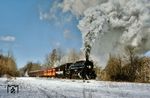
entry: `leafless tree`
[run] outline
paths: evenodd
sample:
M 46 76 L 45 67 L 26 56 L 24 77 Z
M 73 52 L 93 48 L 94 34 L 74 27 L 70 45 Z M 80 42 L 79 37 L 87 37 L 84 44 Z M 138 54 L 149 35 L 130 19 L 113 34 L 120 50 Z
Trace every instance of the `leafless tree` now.
M 60 62 L 64 54 L 64 53 L 61 48 L 56 48 L 58 49 L 53 49 L 51 53 L 49 53 L 46 57 L 45 64 L 43 64 L 47 67 L 49 67 L 58 66 L 58 65 Z
M 79 54 L 75 49 L 70 49 L 69 53 L 68 54 L 68 62 L 75 62 L 79 60 L 80 59 Z
M 0 76 L 5 75 L 3 74 L 7 74 L 13 76 L 19 75 L 18 74 L 16 63 L 13 55 L 11 55 L 8 53 L 10 55 L 6 56 L 2 54 L 0 54 Z

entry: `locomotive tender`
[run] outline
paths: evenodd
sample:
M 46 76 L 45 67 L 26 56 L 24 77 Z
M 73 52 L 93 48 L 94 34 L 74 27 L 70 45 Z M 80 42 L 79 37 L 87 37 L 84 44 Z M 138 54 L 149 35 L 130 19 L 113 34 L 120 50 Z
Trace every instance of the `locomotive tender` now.
M 86 60 L 86 61 L 84 60 L 80 60 L 82 61 L 78 61 L 74 63 L 67 63 L 54 68 L 50 68 L 41 70 L 31 71 L 29 72 L 29 76 L 34 77 L 51 77 L 60 78 L 79 79 L 95 79 L 96 77 L 96 76 L 95 72 L 93 68 L 94 66 L 92 61 Z

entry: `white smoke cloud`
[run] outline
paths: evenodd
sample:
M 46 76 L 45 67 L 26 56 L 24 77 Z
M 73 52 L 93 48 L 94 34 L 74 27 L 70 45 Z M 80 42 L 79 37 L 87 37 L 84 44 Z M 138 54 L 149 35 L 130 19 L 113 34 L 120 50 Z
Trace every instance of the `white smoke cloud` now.
M 60 3 L 58 1 L 54 1 L 52 5 L 48 11 L 44 11 L 44 10 L 45 9 L 39 8 L 40 19 L 42 20 L 46 20 L 44 19 L 49 20 L 58 20 L 58 17 L 56 15 L 57 12 L 60 7 Z
M 88 8 L 94 6 L 98 4 L 102 4 L 100 3 L 104 2 L 108 0 L 64 0 L 62 4 L 61 2 L 61 7 L 63 10 L 63 12 L 66 12 L 71 11 L 74 15 L 78 17 L 82 16 L 84 11 Z
M 0 41 L 7 42 L 13 42 L 17 39 L 13 36 L 0 36 Z
M 86 45 L 90 45 L 92 47 L 91 52 L 92 55 L 96 58 L 98 58 L 101 64 L 105 65 L 108 58 L 109 53 L 117 52 L 121 51 L 120 48 L 128 46 L 132 46 L 136 49 L 137 53 L 143 53 L 149 50 L 150 50 L 150 1 L 148 0 L 108 0 L 110 1 L 101 4 L 95 7 L 92 7 L 88 9 L 84 12 L 84 17 L 79 23 L 78 27 L 82 33 L 83 43 L 86 47 Z
M 66 15 L 63 11 L 63 2 L 60 2 L 60 0 L 55 0 L 57 1 L 53 1 L 49 9 L 45 9 L 41 7 L 39 7 L 39 16 L 40 20 L 53 21 L 54 21 L 54 24 L 58 26 L 58 25 L 61 26 L 65 24 L 66 23 L 72 22 L 70 21 L 72 20 L 74 16 L 72 14 Z
M 108 1 L 106 0 L 61 0 L 63 1 L 59 0 L 54 0 L 56 1 L 52 1 L 52 3 L 49 9 L 44 9 L 46 8 L 39 7 L 39 15 L 40 20 L 52 21 L 56 21 L 54 23 L 57 25 L 64 25 L 65 23 L 69 23 L 74 17 L 75 15 L 78 20 L 81 15 L 82 17 L 84 12 L 87 8 L 95 6 L 98 4 L 102 4 L 100 3 Z M 64 14 L 68 12 L 69 12 L 73 13 L 71 14 L 67 16 L 67 15 L 65 16 Z
M 54 9 L 48 14 L 41 14 L 45 17 L 49 17 L 49 15 L 53 15 L 53 19 L 55 19 L 55 15 L 52 14 L 57 13 L 56 9 L 61 8 L 63 12 L 70 12 L 77 17 L 78 20 L 80 16 L 84 17 L 79 22 L 78 27 L 80 30 L 82 35 L 83 43 L 83 47 L 85 50 L 87 45 L 91 46 L 91 54 L 93 58 L 100 62 L 100 64 L 105 65 L 108 58 L 109 53 L 122 53 L 122 49 L 127 46 L 131 46 L 135 48 L 138 54 L 139 53 L 144 53 L 149 50 L 150 50 L 150 0 L 63 0 L 62 2 L 58 2 L 54 5 L 58 7 L 53 7 Z M 63 22 L 67 19 L 69 18 L 63 18 Z

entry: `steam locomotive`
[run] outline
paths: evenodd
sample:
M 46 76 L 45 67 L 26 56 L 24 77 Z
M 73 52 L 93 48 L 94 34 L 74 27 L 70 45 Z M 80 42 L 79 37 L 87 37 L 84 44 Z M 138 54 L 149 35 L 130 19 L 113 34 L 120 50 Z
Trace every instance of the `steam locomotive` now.
M 83 60 L 79 61 L 78 61 L 74 63 L 67 63 L 54 68 L 44 69 L 42 70 L 30 71 L 29 74 L 30 77 L 52 77 L 61 78 L 76 79 L 95 79 L 96 77 L 96 75 L 93 66 L 94 68 L 93 62 L 88 60 L 85 61 Z

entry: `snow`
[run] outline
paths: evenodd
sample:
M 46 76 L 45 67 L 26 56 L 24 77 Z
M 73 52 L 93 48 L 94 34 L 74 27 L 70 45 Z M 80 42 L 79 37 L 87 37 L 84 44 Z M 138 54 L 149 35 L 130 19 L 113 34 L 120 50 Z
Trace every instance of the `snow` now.
M 42 78 L 31 78 L 27 77 L 25 78 L 15 78 L 17 79 L 8 80 L 5 78 L 0 78 L 0 98 L 150 98 L 150 84 L 139 83 L 135 83 L 117 82 L 110 82 L 91 80 L 85 80 L 87 81 L 79 80 L 72 80 L 62 79 Z M 19 85 L 19 93 L 11 94 L 12 93 L 7 93 L 7 86 L 8 84 L 12 84 Z

